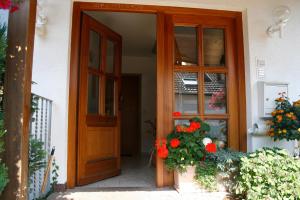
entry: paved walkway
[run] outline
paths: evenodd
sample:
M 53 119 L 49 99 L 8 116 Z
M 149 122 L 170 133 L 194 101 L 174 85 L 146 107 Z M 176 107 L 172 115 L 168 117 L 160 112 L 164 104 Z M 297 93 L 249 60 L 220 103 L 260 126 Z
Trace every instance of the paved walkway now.
M 113 189 L 99 189 L 97 190 L 89 188 L 81 188 L 77 189 L 69 190 L 67 192 L 58 194 L 54 194 L 49 197 L 48 200 L 224 200 L 224 193 L 209 193 L 211 194 L 203 193 L 196 193 L 180 194 L 176 191 L 170 188 L 158 189 L 155 188 L 151 189 L 147 188 L 145 189 L 139 188 L 135 189 L 131 188 Z
M 122 175 L 115 177 L 109 179 L 85 186 L 76 188 L 71 190 L 67 190 L 66 192 L 53 194 L 47 199 L 52 200 L 223 200 L 225 195 L 226 194 L 220 193 L 190 193 L 180 194 L 172 188 L 167 188 L 159 189 L 155 187 L 155 169 L 148 166 L 148 157 L 136 158 L 126 158 L 126 157 L 122 159 Z

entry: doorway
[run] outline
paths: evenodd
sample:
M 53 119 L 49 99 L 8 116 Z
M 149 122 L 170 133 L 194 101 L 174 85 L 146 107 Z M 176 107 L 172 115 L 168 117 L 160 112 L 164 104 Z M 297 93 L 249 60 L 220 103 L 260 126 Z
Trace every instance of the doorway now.
M 245 88 L 243 51 L 242 16 L 241 12 L 222 11 L 199 9 L 177 8 L 173 7 L 115 4 L 91 3 L 74 2 L 74 10 L 72 30 L 70 91 L 70 99 L 69 110 L 77 111 L 78 100 L 77 102 L 78 90 L 73 86 L 78 85 L 79 61 L 78 53 L 80 37 L 80 24 L 83 12 L 90 11 L 120 12 L 156 14 L 156 46 L 152 48 L 156 54 L 156 85 L 156 109 L 157 133 L 156 138 L 165 137 L 172 129 L 175 123 L 184 123 L 190 118 L 196 116 L 210 121 L 216 133 L 221 133 L 220 126 L 226 124 L 221 136 L 226 139 L 226 144 L 233 149 L 246 150 L 245 105 Z M 73 187 L 77 184 L 74 178 L 76 166 L 76 145 L 78 141 L 76 125 L 77 117 L 69 115 L 69 141 L 68 164 L 68 187 Z M 156 158 L 156 186 L 169 186 L 173 185 L 173 174 L 166 170 L 162 159 Z M 211 107 L 207 101 L 221 89 L 225 92 L 223 108 L 217 112 L 208 112 Z M 206 54 L 205 47 L 212 47 L 209 51 L 214 53 L 214 47 L 219 48 L 218 53 L 224 53 L 219 55 Z M 179 109 L 183 109 L 183 116 L 175 117 L 171 114 Z M 214 37 L 222 38 L 215 47 L 208 44 L 216 44 Z M 204 41 L 212 38 L 211 43 Z M 204 37 L 205 34 L 212 37 Z M 208 59 L 214 58 L 207 63 Z
M 129 74 L 131 75 L 125 74 L 127 75 L 122 75 L 121 104 L 121 111 L 122 109 L 121 118 L 121 156 L 126 157 L 135 157 L 140 155 L 141 144 L 140 139 L 141 141 L 141 133 L 140 135 L 141 129 L 141 75 L 137 74 Z
M 79 126 L 77 183 L 89 187 L 153 187 L 155 183 L 155 167 L 149 161 L 153 150 L 155 138 L 154 130 L 150 130 L 149 123 L 155 124 L 156 112 L 156 16 L 151 14 L 112 12 L 94 12 L 84 12 L 82 24 L 81 58 L 79 114 L 78 128 Z

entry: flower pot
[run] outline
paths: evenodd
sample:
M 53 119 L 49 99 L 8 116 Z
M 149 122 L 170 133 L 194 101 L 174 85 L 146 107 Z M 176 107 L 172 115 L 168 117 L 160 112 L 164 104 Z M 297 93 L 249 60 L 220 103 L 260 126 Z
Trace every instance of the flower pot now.
M 228 193 L 226 192 L 225 188 L 219 175 L 217 177 L 218 183 L 218 187 L 216 192 L 210 192 L 205 189 L 203 189 L 199 183 L 195 181 L 194 176 L 195 178 L 195 166 L 188 166 L 186 172 L 182 173 L 179 172 L 175 170 L 174 173 L 174 186 L 176 190 L 180 193 L 187 193 L 185 194 L 192 193 L 201 193 L 201 197 L 203 197 L 203 199 L 220 200 L 227 199 L 227 197 Z
M 189 166 L 186 168 L 186 172 L 181 173 L 176 170 L 174 172 L 174 186 L 176 190 L 180 193 L 200 192 L 203 191 L 200 187 L 198 183 L 196 182 L 194 178 L 195 176 L 195 166 Z

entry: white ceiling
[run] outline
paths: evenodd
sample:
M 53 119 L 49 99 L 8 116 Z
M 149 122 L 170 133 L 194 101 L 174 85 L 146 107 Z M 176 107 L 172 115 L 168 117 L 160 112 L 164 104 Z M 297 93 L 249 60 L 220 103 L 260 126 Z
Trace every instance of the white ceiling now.
M 113 30 L 121 35 L 123 40 L 123 56 L 154 56 L 153 49 L 156 42 L 156 15 L 152 14 L 132 13 L 110 12 L 88 11 L 87 14 L 94 18 L 98 21 L 107 26 Z

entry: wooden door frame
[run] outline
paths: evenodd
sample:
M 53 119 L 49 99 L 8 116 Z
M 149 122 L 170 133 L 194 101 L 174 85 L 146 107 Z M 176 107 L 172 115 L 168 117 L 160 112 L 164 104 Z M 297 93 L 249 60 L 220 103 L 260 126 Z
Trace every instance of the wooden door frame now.
M 172 102 L 172 96 L 171 91 L 167 89 L 170 85 L 166 80 L 172 76 L 172 69 L 167 68 L 168 65 L 163 57 L 168 54 L 164 50 L 166 34 L 165 27 L 166 14 L 178 14 L 201 15 L 207 15 L 231 18 L 235 21 L 236 55 L 236 61 L 237 71 L 239 103 L 238 107 L 239 115 L 239 136 L 240 150 L 247 151 L 246 116 L 246 104 L 245 81 L 244 47 L 243 42 L 243 30 L 242 13 L 240 12 L 192 8 L 188 8 L 164 6 L 142 5 L 124 4 L 102 3 L 94 2 L 73 2 L 72 24 L 71 41 L 70 66 L 69 95 L 68 135 L 68 152 L 67 175 L 67 187 L 72 188 L 76 186 L 77 131 L 77 114 L 69 114 L 78 112 L 78 93 L 79 71 L 79 60 L 81 16 L 84 11 L 105 11 L 157 14 L 157 104 L 157 131 L 157 138 L 162 138 L 173 128 L 172 119 L 172 106 L 168 102 Z M 164 167 L 163 160 L 157 158 L 156 183 L 157 187 L 169 186 L 173 185 L 173 174 L 167 171 Z

